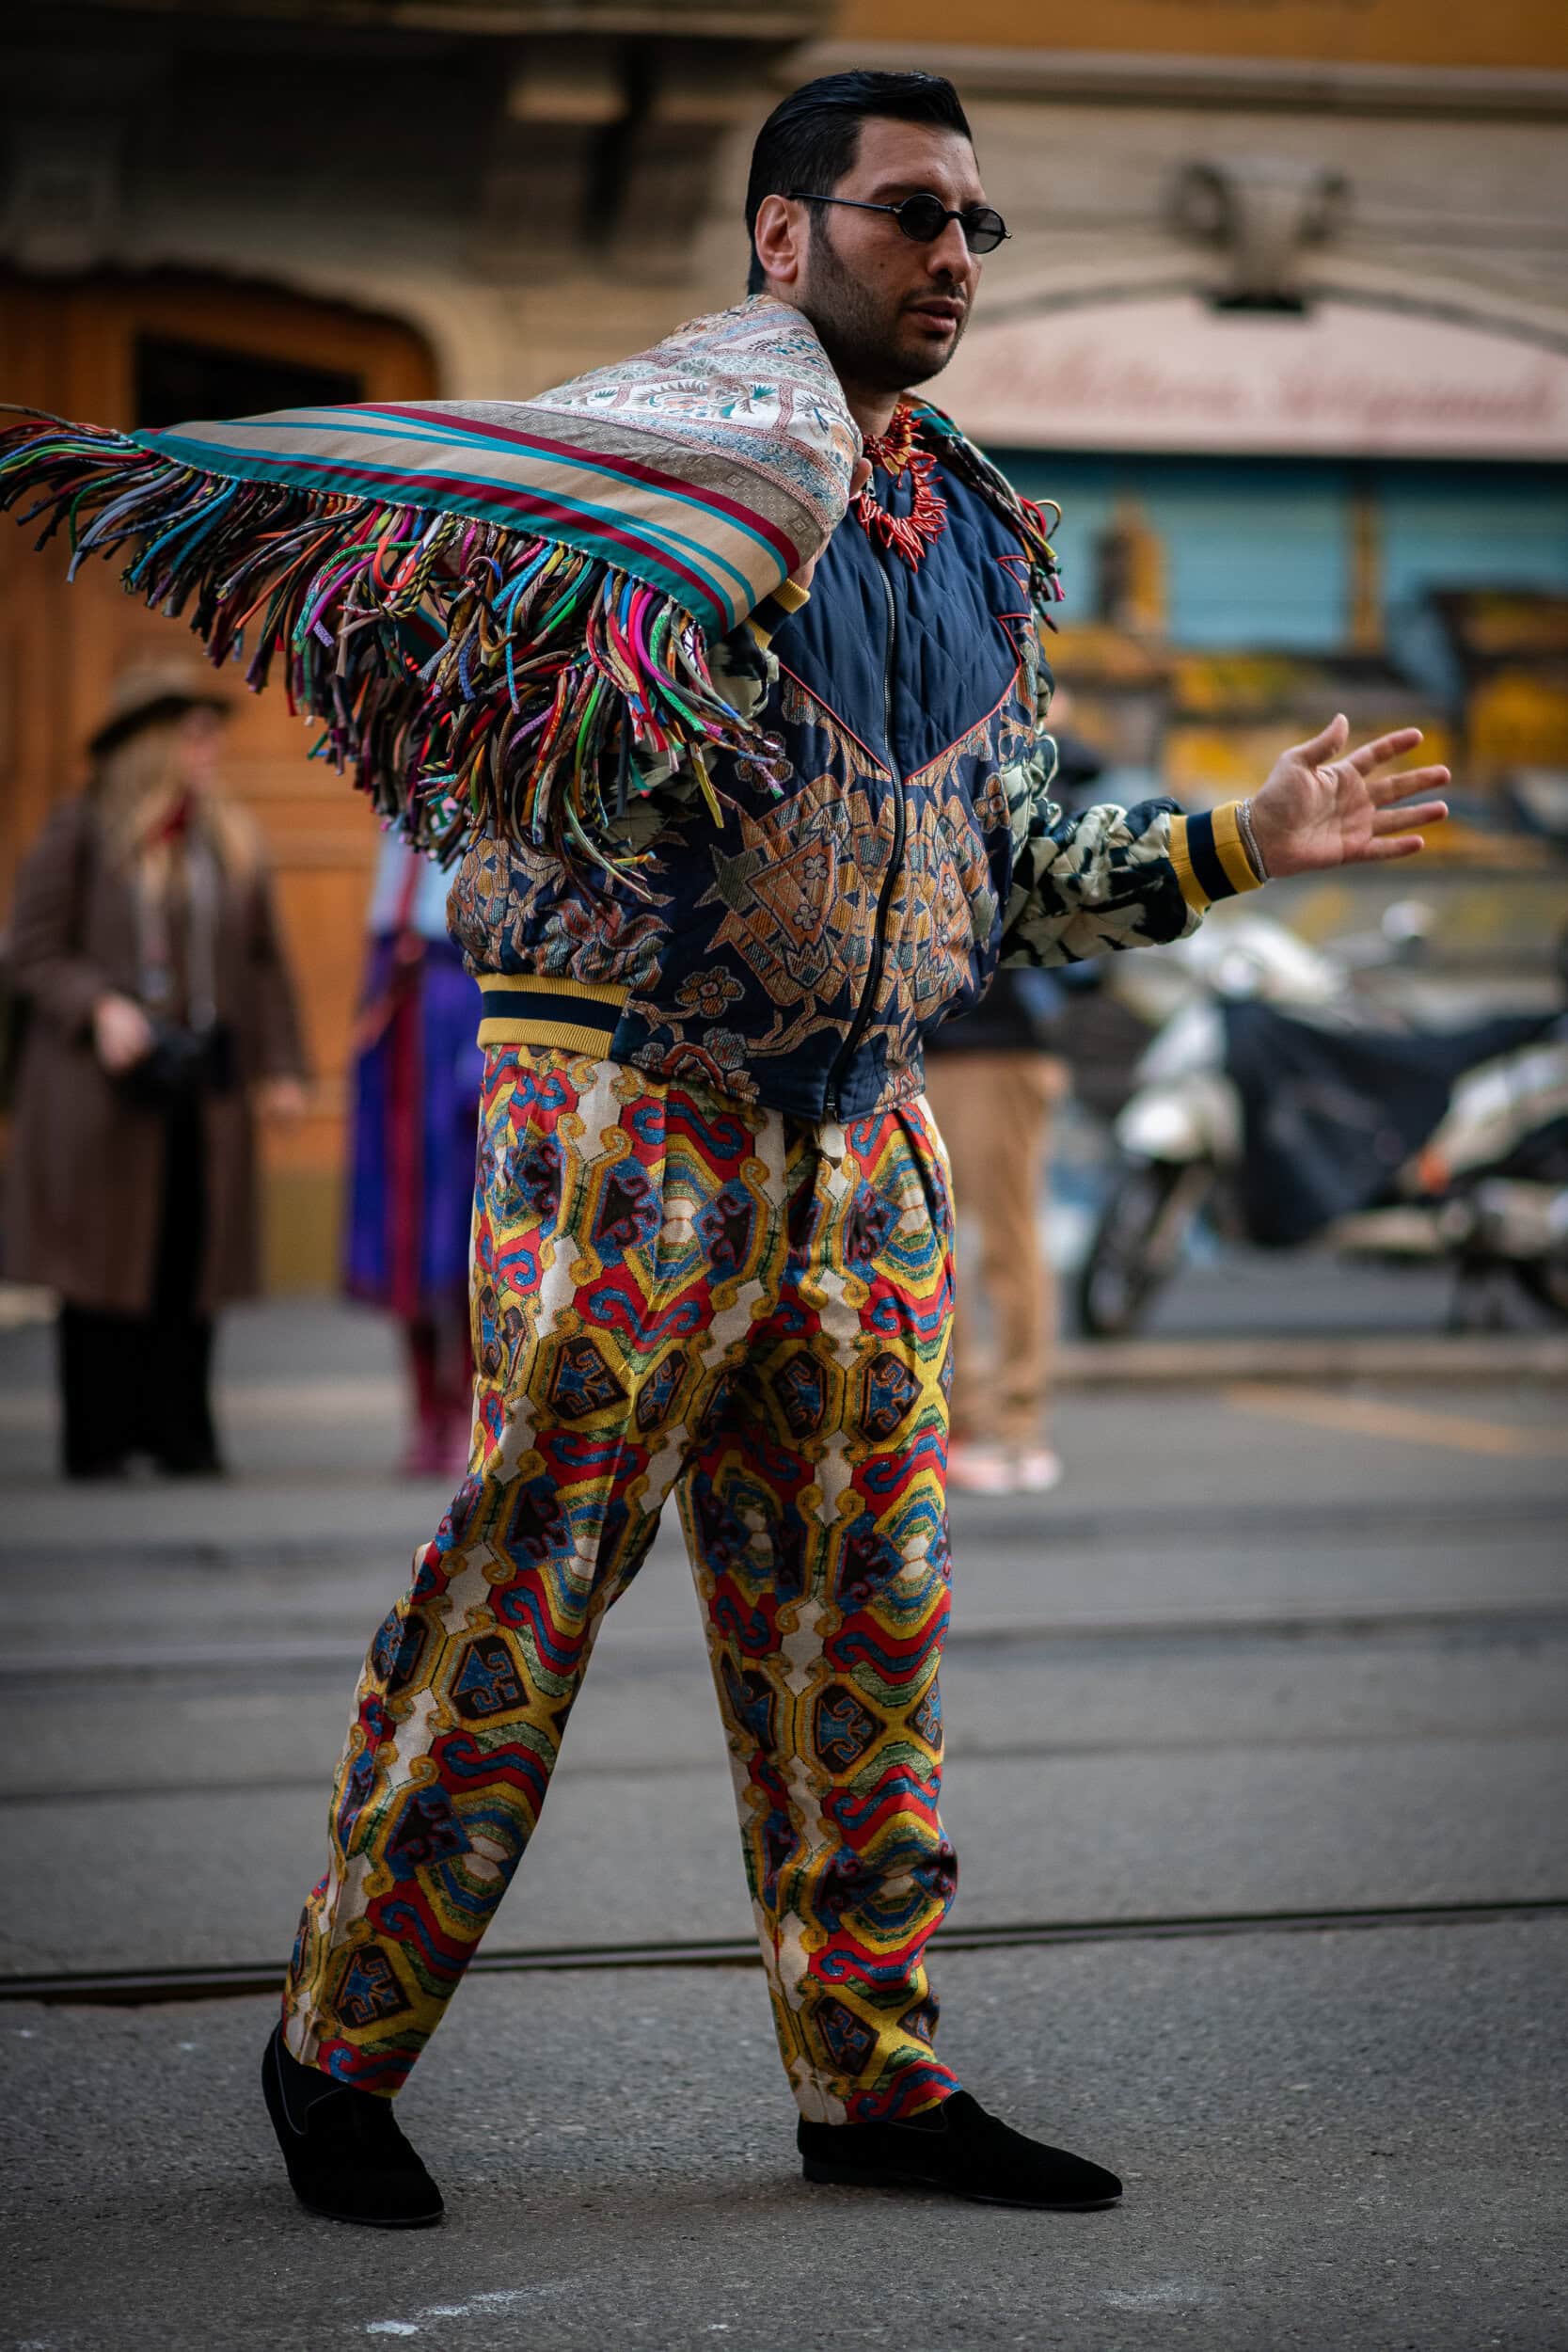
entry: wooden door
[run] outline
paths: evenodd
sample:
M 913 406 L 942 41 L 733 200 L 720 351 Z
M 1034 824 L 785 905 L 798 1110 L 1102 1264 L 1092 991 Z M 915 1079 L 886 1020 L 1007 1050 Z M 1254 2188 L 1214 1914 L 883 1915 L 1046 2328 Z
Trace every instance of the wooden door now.
M 422 340 L 402 324 L 262 288 L 172 277 L 55 284 L 0 278 L 0 398 L 119 428 L 330 400 L 429 398 L 436 389 L 433 359 Z M 290 715 L 278 690 L 250 697 L 238 668 L 225 675 L 236 696 L 226 757 L 227 787 L 259 819 L 274 862 L 314 1072 L 309 1115 L 299 1128 L 265 1137 L 268 1279 L 275 1288 L 326 1287 L 335 1282 L 344 1143 L 345 1068 L 362 953 L 363 912 L 378 835 L 373 818 L 347 781 L 305 755 L 316 730 Z M 68 588 L 57 546 L 40 558 L 10 518 L 0 518 L 0 903 L 8 903 L 18 863 L 54 802 L 83 785 L 82 744 L 102 712 L 110 679 L 129 660 L 189 645 L 186 623 L 150 613 L 119 588 L 117 567 L 95 561 Z

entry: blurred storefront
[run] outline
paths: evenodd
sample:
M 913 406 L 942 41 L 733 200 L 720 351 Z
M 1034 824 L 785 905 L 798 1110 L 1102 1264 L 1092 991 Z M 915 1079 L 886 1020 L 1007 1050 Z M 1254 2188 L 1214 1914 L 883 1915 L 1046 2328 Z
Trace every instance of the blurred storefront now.
M 572 11 L 496 0 L 95 0 L 0 36 L 0 394 L 116 423 L 253 411 L 307 398 L 527 393 L 655 337 L 686 313 L 734 298 L 745 266 L 739 208 L 752 134 L 782 86 L 846 63 L 920 65 L 953 74 L 969 103 L 984 172 L 1015 234 L 988 267 L 984 312 L 937 393 L 1035 495 L 1059 500 L 1069 602 L 1053 657 L 1123 790 L 1158 780 L 1194 801 L 1234 793 L 1286 738 L 1343 706 L 1359 724 L 1418 716 L 1462 774 L 1465 813 L 1443 854 L 1466 871 L 1552 873 L 1568 760 L 1568 17 L 1542 0 L 1455 18 L 1411 0 L 1103 0 L 1091 11 L 977 0 L 958 19 L 931 0 L 586 1 Z M 304 731 L 267 700 L 245 708 L 233 733 L 231 776 L 270 832 L 321 1075 L 307 1128 L 277 1148 L 271 1215 L 278 1281 L 330 1279 L 341 1151 L 342 1077 L 374 826 L 341 780 L 306 763 Z M 162 628 L 97 573 L 70 589 L 0 530 L 0 898 L 48 803 L 78 782 L 75 755 L 118 661 Z
M 1416 719 L 1457 775 L 1456 812 L 1418 885 L 1443 899 L 1443 938 L 1546 967 L 1554 930 L 1568 921 L 1568 278 L 1560 226 L 1568 203 L 1568 17 L 1529 4 L 1456 20 L 1405 0 L 1278 0 L 1242 8 L 1215 0 L 1103 0 L 1091 13 L 1053 7 L 1028 20 L 1004 0 L 977 0 L 955 31 L 936 8 L 851 0 L 838 35 L 813 62 L 918 60 L 952 74 L 967 94 L 983 168 L 1016 233 L 989 274 L 985 306 L 937 394 L 1033 496 L 1058 501 L 1068 600 L 1051 657 L 1074 693 L 1074 723 L 1108 755 L 1103 788 L 1119 798 L 1160 787 L 1200 804 L 1253 787 L 1280 747 L 1344 707 L 1359 732 Z M 1368 919 L 1349 891 L 1295 894 L 1291 919 L 1319 928 Z M 1411 885 L 1407 875 L 1366 877 L 1362 898 Z
M 1056 653 L 1111 757 L 1117 791 L 1144 789 L 1156 778 L 1185 798 L 1220 799 L 1254 782 L 1285 723 L 1314 724 L 1337 707 L 1368 730 L 1414 713 L 1462 777 L 1465 815 L 1491 827 L 1547 820 L 1550 802 L 1516 794 L 1524 774 L 1568 768 L 1560 617 L 1568 598 L 1568 350 L 1411 313 L 1300 294 L 1273 311 L 1226 310 L 1198 292 L 1040 311 L 976 328 L 943 389 L 1025 488 L 1064 507 L 1060 546 L 1075 595 Z M 1465 825 L 1445 844 L 1444 855 L 1480 854 Z M 1049 419 L 1046 446 L 1030 429 Z

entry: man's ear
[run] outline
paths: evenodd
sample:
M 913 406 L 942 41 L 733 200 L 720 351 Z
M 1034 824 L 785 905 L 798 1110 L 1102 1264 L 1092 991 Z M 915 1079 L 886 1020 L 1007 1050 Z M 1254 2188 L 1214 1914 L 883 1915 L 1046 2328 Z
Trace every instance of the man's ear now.
M 754 253 L 768 279 L 791 288 L 798 285 L 803 273 L 809 229 L 807 208 L 802 204 L 775 194 L 765 197 L 758 210 L 753 232 Z

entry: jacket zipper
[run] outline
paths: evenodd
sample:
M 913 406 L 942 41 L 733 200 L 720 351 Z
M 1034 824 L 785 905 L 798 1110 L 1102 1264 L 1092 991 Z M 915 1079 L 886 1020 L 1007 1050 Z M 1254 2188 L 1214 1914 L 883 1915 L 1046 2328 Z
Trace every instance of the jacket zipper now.
M 885 927 L 894 891 L 898 881 L 906 837 L 905 781 L 894 755 L 893 725 L 895 666 L 897 642 L 896 601 L 885 564 L 879 554 L 878 568 L 887 603 L 887 645 L 884 679 L 884 734 L 894 794 L 894 830 L 888 865 L 879 896 L 871 961 L 864 990 L 847 1037 L 833 1066 L 827 1092 L 827 1106 L 832 1119 L 841 1118 L 841 1088 L 871 1019 L 885 966 Z

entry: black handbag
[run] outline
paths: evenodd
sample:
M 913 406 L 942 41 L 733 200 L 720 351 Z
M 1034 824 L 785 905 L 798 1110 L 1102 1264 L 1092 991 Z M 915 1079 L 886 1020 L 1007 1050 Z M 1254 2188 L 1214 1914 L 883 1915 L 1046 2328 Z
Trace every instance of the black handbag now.
M 215 1024 L 199 1031 L 178 1023 L 154 1022 L 152 1051 L 121 1076 L 120 1084 L 127 1094 L 144 1108 L 167 1110 L 188 1105 L 205 1095 L 230 1092 L 235 1077 L 232 1035 L 227 1025 Z

